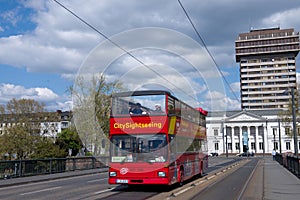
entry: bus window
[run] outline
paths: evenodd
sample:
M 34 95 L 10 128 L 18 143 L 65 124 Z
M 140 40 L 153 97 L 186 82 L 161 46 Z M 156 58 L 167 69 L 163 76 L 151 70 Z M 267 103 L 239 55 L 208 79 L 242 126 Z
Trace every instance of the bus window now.
M 117 116 L 130 115 L 128 114 L 135 115 L 165 115 L 166 111 L 166 105 L 165 101 L 166 95 L 147 95 L 145 96 L 141 96 L 119 97 L 114 97 L 112 101 L 112 116 Z
M 177 100 L 175 100 L 175 112 L 177 116 L 181 116 L 181 103 Z
M 111 158 L 111 162 L 166 162 L 168 155 L 168 147 L 166 137 L 167 136 L 163 134 L 149 135 L 140 134 L 138 135 L 120 135 L 112 136 Z
M 171 114 L 175 114 L 175 100 L 173 98 L 169 97 L 168 98 L 168 114 L 173 115 Z

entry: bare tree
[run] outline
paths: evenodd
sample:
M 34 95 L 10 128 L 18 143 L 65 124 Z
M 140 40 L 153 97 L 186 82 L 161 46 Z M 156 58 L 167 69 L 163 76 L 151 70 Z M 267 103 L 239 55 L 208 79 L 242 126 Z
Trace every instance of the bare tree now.
M 74 86 L 76 87 L 70 88 L 73 98 L 74 109 L 73 107 L 75 124 L 78 132 L 85 147 L 95 155 L 99 155 L 100 154 L 103 141 L 105 138 L 107 141 L 109 130 L 109 120 L 110 108 L 111 94 L 118 91 L 122 88 L 122 84 L 115 82 L 107 82 L 103 74 L 96 74 L 87 81 L 82 77 L 78 77 Z
M 292 99 L 290 99 L 289 102 L 288 107 L 287 109 L 282 111 L 278 113 L 278 118 L 283 125 L 283 126 L 288 127 L 292 127 L 293 119 L 293 110 Z M 295 94 L 294 95 L 295 99 L 294 100 L 295 105 L 296 120 L 299 121 L 300 117 L 299 110 L 299 106 L 298 97 L 299 91 L 297 90 L 295 90 Z M 293 129 L 291 128 L 292 129 L 287 128 L 286 131 L 286 135 L 292 136 L 293 134 Z M 298 87 L 299 89 L 299 84 Z

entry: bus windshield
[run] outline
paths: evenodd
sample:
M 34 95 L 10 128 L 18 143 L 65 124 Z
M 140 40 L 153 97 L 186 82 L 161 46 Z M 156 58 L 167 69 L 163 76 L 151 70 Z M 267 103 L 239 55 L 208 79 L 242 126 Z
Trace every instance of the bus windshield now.
M 165 115 L 165 95 L 146 95 L 142 96 L 137 96 L 121 97 L 117 97 L 113 98 L 112 103 L 112 116 L 133 115 Z
M 166 137 L 166 135 L 162 134 L 151 135 L 147 134 L 141 134 L 137 135 L 116 135 L 112 136 L 111 141 L 112 142 L 111 147 L 111 162 L 148 162 L 152 163 L 157 162 L 166 162 L 168 154 L 168 147 Z

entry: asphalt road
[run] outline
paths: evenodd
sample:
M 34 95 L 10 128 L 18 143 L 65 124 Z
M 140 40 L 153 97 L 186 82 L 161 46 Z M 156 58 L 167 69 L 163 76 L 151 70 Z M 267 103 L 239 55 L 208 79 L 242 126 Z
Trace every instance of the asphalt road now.
M 111 187 L 107 183 L 107 173 L 103 173 L 99 174 L 93 174 L 66 178 L 46 181 L 19 185 L 12 186 L 0 188 L 0 199 L 14 200 L 25 199 L 31 200 L 36 199 L 40 200 L 47 199 L 57 199 L 55 200 L 64 199 L 86 199 L 98 195 L 96 192 L 107 190 Z
M 99 173 L 51 180 L 39 182 L 16 185 L 0 188 L 0 200 L 17 200 L 21 199 L 23 200 L 28 199 L 32 200 L 36 199 L 40 200 L 47 199 L 53 199 L 58 200 L 63 199 L 74 200 L 83 199 L 87 200 L 102 199 L 116 199 L 120 200 L 125 199 L 148 199 L 160 193 L 169 192 L 179 187 L 177 186 L 167 188 L 150 186 L 152 187 L 145 186 L 135 187 L 131 187 L 107 184 L 107 172 L 103 173 Z M 236 161 L 231 158 L 221 158 L 210 158 L 209 168 L 210 172 L 226 165 L 231 164 Z M 234 175 L 238 180 L 239 175 Z M 246 172 L 240 172 L 243 174 Z
M 247 163 L 228 176 L 207 187 L 199 193 L 190 198 L 192 200 L 219 200 L 230 199 L 234 200 L 235 199 L 239 199 L 243 196 L 244 190 L 247 185 L 245 184 L 247 183 L 249 178 L 253 172 L 258 163 L 258 159 L 252 159 Z

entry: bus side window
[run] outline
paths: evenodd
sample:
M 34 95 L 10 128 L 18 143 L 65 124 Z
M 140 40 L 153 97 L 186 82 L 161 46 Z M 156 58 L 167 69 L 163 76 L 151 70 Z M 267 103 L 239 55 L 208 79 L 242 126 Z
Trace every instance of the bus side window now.
M 168 114 L 172 114 L 170 115 L 175 114 L 175 102 L 173 98 L 169 97 L 168 98 Z
M 177 116 L 181 116 L 181 105 L 179 101 L 177 100 L 175 100 L 175 112 Z

